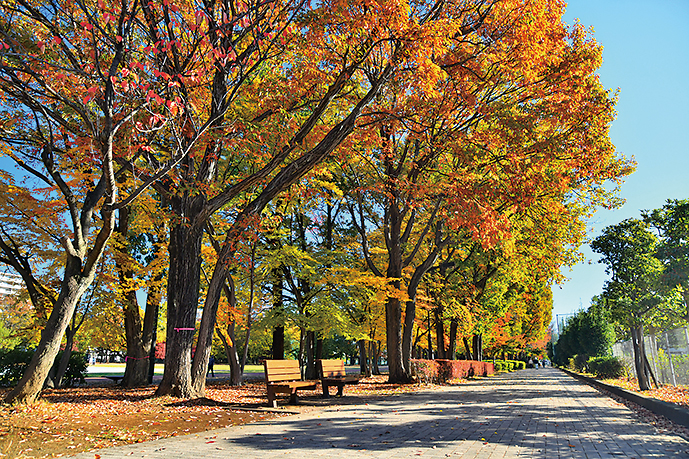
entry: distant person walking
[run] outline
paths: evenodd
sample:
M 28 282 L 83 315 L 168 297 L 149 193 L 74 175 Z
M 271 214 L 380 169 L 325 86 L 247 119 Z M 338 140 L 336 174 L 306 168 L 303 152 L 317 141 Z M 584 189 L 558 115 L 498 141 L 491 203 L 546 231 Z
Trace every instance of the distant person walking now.
M 215 359 L 213 355 L 211 355 L 209 359 L 208 369 L 208 373 L 210 373 L 213 378 L 214 376 L 214 367 Z

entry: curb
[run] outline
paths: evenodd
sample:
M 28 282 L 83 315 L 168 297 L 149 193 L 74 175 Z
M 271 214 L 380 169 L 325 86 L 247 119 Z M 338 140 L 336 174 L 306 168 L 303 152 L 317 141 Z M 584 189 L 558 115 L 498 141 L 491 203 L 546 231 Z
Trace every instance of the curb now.
M 558 368 L 563 372 L 590 385 L 610 392 L 624 399 L 635 403 L 651 411 L 656 414 L 661 415 L 676 423 L 689 428 L 689 409 L 684 408 L 674 404 L 646 396 L 604 383 L 598 380 L 561 368 Z

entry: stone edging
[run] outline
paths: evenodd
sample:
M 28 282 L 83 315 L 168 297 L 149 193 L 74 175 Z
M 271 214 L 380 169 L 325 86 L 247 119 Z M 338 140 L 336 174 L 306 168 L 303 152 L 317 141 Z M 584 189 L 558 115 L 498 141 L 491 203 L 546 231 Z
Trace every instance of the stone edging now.
M 663 416 L 676 423 L 689 428 L 689 409 L 684 408 L 674 404 L 653 398 L 641 395 L 637 393 L 626 390 L 617 386 L 610 385 L 589 377 L 561 368 L 558 369 L 573 377 L 583 381 L 590 385 L 598 387 L 639 405 L 655 413 Z

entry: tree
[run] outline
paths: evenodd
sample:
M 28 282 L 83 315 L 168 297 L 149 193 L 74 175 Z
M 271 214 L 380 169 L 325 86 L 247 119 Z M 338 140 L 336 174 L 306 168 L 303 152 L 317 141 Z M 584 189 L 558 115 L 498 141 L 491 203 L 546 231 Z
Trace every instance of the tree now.
M 203 368 L 210 345 L 210 336 L 224 280 L 229 275 L 229 268 L 238 240 L 265 207 L 279 194 L 294 184 L 336 150 L 356 128 L 360 118 L 371 118 L 368 107 L 384 89 L 393 73 L 429 62 L 438 41 L 447 36 L 437 28 L 449 22 L 435 18 L 439 3 L 427 9 L 425 4 L 411 6 L 405 2 L 374 3 L 365 5 L 324 2 L 313 8 L 313 14 L 303 16 L 311 21 L 301 25 L 302 36 L 293 39 L 303 47 L 294 51 L 303 56 L 314 56 L 310 60 L 296 59 L 284 66 L 287 86 L 280 92 L 296 98 L 288 106 L 300 107 L 287 129 L 278 127 L 275 133 L 282 135 L 272 141 L 270 152 L 275 154 L 260 173 L 250 176 L 260 179 L 269 178 L 251 200 L 239 206 L 232 226 L 227 230 L 205 301 L 199 343 L 192 371 L 195 387 L 190 393 L 200 393 L 205 383 Z M 212 200 L 212 206 L 225 205 L 246 188 L 241 186 Z M 295 155 L 282 167 L 277 166 L 290 155 Z M 317 125 L 319 120 L 328 121 L 324 126 Z M 248 183 L 256 184 L 253 178 Z
M 612 346 L 615 340 L 615 332 L 611 321 L 610 312 L 605 305 L 605 299 L 599 296 L 592 299 L 591 306 L 585 311 L 580 311 L 574 316 L 569 319 L 561 332 L 555 347 L 555 353 L 556 363 L 563 365 L 567 364 L 569 359 L 577 355 L 582 355 L 587 360 L 591 357 L 606 356 L 611 355 Z
M 631 334 L 634 352 L 636 371 L 640 390 L 650 390 L 649 377 L 652 377 L 652 372 L 646 356 L 643 337 L 644 323 L 647 315 L 660 305 L 664 300 L 659 283 L 663 265 L 655 256 L 658 239 L 649 230 L 649 225 L 637 219 L 627 219 L 618 224 L 607 227 L 591 244 L 592 251 L 603 255 L 599 262 L 606 264 L 606 273 L 612 277 L 604 285 L 603 299 L 610 311 L 613 319 L 627 326 Z
M 438 255 L 455 234 L 481 243 L 488 250 L 511 235 L 513 219 L 539 199 L 550 196 L 554 207 L 587 205 L 608 197 L 601 185 L 607 179 L 616 180 L 630 171 L 629 164 L 617 157 L 606 133 L 613 116 L 614 97 L 602 89 L 593 74 L 600 62 L 600 49 L 579 26 L 567 31 L 561 22 L 562 4 L 523 5 L 509 9 L 506 3 L 496 2 L 491 9 L 467 17 L 455 41 L 436 53 L 433 64 L 439 77 L 418 86 L 398 80 L 388 96 L 377 101 L 381 115 L 360 149 L 368 154 L 366 162 L 375 170 L 369 177 L 381 177 L 379 184 L 363 181 L 361 188 L 367 199 L 356 196 L 355 203 L 376 201 L 367 217 L 370 225 L 378 221 L 387 256 L 382 269 L 369 254 L 361 210 L 354 212 L 362 238 L 362 250 L 372 271 L 387 277 L 392 285 L 406 292 L 403 326 L 400 298 L 391 297 L 388 306 L 388 351 L 391 381 L 407 381 L 418 282 L 437 260 Z M 537 37 L 533 47 L 524 45 Z M 411 91 L 412 97 L 399 96 Z M 402 275 L 409 266 L 408 278 Z M 483 44 L 472 47 L 468 42 Z
M 152 383 L 159 308 L 162 300 L 167 254 L 165 250 L 167 223 L 167 216 L 163 214 L 150 195 L 145 195 L 138 203 L 134 203 L 119 210 L 112 250 L 112 256 L 116 275 L 111 284 L 112 290 L 117 293 L 117 302 L 121 305 L 125 330 L 126 344 L 125 371 L 121 385 L 127 387 L 135 387 Z M 139 291 L 146 293 L 145 308 L 143 319 L 137 295 Z
M 5 398 L 6 402 L 30 402 L 36 398 L 52 365 L 69 322 L 81 297 L 91 284 L 106 244 L 115 227 L 115 209 L 123 203 L 135 199 L 140 190 L 119 201 L 114 157 L 131 158 L 132 153 L 118 142 L 120 134 L 143 105 L 130 99 L 137 91 L 123 92 L 123 73 L 134 60 L 138 63 L 138 50 L 132 42 L 137 36 L 138 3 L 125 1 L 114 4 L 54 1 L 48 2 L 19 1 L 3 4 L 0 25 L 3 47 L 0 57 L 1 142 L 3 155 L 11 159 L 29 178 L 25 186 L 17 185 L 7 174 L 3 175 L 4 184 L 31 195 L 44 206 L 40 213 L 28 212 L 16 221 L 27 227 L 38 226 L 62 251 L 63 275 L 54 293 L 36 280 L 30 245 L 21 236 L 21 225 L 3 223 L 0 242 L 4 262 L 21 274 L 35 307 L 51 310 L 35 354 L 19 384 Z M 153 115 L 157 109 L 149 105 L 147 109 Z M 54 221 L 44 226 L 46 218 Z
M 643 220 L 657 230 L 659 241 L 656 252 L 656 256 L 664 265 L 660 282 L 668 296 L 674 291 L 680 293 L 683 303 L 683 312 L 672 311 L 670 315 L 685 322 L 689 320 L 689 200 L 669 200 L 662 208 L 649 211 L 642 212 Z

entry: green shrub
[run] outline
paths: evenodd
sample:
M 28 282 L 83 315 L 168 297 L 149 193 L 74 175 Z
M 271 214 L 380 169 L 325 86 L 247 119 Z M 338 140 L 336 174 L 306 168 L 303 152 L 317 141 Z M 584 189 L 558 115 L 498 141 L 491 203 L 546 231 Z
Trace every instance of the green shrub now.
M 87 373 L 88 361 L 86 354 L 81 352 L 72 352 L 70 356 L 68 365 L 63 380 L 63 386 L 72 387 L 81 384 L 85 384 L 85 377 Z M 63 351 L 60 351 L 56 359 L 56 365 L 58 364 L 61 358 Z
M 587 366 L 588 356 L 584 355 L 578 354 L 569 359 L 568 368 L 575 371 L 584 372 L 587 370 Z
M 12 350 L 0 350 L 0 387 L 8 387 L 16 385 L 23 375 L 35 351 L 16 348 Z M 63 380 L 63 386 L 72 386 L 85 383 L 85 377 L 87 373 L 88 362 L 85 354 L 80 352 L 72 352 Z M 62 350 L 55 359 L 55 366 L 59 363 L 62 354 Z
M 33 351 L 17 348 L 10 350 L 0 350 L 0 387 L 7 387 L 16 385 L 23 375 L 33 355 Z
M 515 365 L 515 370 L 521 370 L 526 368 L 526 362 L 519 360 L 518 361 L 514 361 Z
M 587 364 L 590 371 L 592 373 L 598 378 L 603 379 L 613 379 L 621 377 L 625 375 L 625 366 L 620 358 L 612 356 L 604 356 L 600 357 L 593 357 L 587 360 Z

